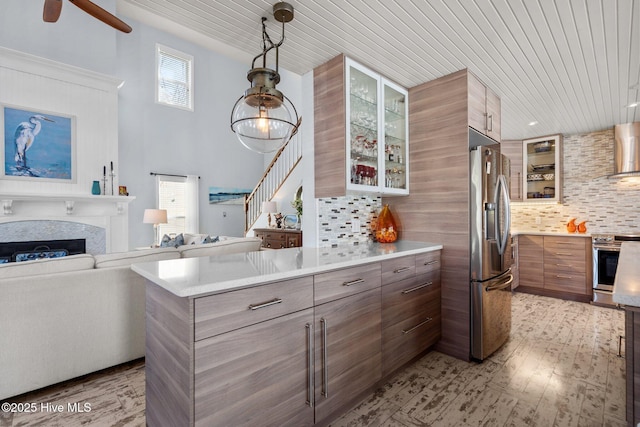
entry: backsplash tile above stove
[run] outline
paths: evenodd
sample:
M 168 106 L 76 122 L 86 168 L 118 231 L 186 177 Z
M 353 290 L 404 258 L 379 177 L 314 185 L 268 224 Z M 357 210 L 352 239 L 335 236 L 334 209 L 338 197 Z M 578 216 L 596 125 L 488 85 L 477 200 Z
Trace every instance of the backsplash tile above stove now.
M 613 233 L 640 234 L 640 179 L 636 178 L 623 180 L 606 178 L 614 171 L 613 160 L 614 132 L 612 128 L 605 130 L 584 134 L 564 136 L 563 143 L 563 204 L 512 203 L 512 221 L 514 230 L 522 231 L 566 232 L 565 226 L 570 218 L 577 218 L 577 222 L 587 221 L 588 233 Z

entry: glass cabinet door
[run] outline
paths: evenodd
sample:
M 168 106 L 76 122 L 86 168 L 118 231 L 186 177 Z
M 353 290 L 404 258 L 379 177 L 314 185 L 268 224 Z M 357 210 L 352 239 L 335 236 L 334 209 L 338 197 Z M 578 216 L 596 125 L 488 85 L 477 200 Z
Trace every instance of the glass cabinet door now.
M 523 201 L 560 201 L 562 188 L 561 179 L 562 174 L 561 167 L 561 135 L 554 135 L 552 136 L 523 140 L 523 189 Z
M 350 171 L 350 184 L 355 186 L 378 187 L 378 169 L 379 165 L 378 132 L 379 124 L 378 101 L 379 97 L 378 88 L 378 79 L 367 74 L 353 65 L 349 65 L 348 69 L 349 77 L 349 93 L 347 107 L 350 146 L 348 151 Z
M 386 80 L 359 64 L 347 59 L 346 64 L 346 76 L 347 92 L 346 103 L 347 125 L 347 190 L 373 192 L 387 195 L 400 194 L 408 194 L 408 110 L 406 90 Z
M 408 185 L 407 166 L 408 150 L 407 137 L 408 131 L 407 127 L 408 121 L 406 120 L 408 107 L 406 101 L 406 92 L 389 82 L 383 81 L 384 107 L 384 151 L 382 171 L 384 175 L 384 179 L 382 183 L 387 193 L 397 190 L 408 190 Z

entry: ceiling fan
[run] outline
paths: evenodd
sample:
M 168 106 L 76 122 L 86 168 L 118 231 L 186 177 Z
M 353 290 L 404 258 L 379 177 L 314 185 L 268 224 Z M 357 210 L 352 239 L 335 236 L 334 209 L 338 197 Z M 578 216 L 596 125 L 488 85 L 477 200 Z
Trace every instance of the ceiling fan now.
M 110 13 L 89 0 L 68 0 L 73 4 L 92 16 L 116 29 L 129 34 L 132 30 L 132 28 L 124 22 Z M 43 20 L 46 22 L 56 22 L 60 15 L 62 7 L 62 0 L 44 0 Z

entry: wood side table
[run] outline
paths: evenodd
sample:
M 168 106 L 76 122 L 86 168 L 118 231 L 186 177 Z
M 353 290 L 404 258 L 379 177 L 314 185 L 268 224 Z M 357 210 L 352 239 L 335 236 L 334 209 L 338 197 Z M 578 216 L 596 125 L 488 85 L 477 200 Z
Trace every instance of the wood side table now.
M 262 247 L 266 248 L 277 249 L 295 247 L 302 247 L 302 231 L 295 229 L 271 228 L 260 228 L 254 230 L 256 237 L 260 237 L 262 240 Z

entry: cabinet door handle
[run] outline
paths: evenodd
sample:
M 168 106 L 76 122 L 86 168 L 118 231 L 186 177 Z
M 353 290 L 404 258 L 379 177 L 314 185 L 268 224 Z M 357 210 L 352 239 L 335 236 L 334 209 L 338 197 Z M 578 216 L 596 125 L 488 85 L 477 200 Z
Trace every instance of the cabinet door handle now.
M 320 322 L 321 324 L 322 340 L 322 369 L 323 373 L 322 388 L 321 395 L 328 399 L 328 351 L 327 332 L 327 328 L 328 328 L 326 319 L 321 318 Z
M 440 261 L 434 260 L 432 261 L 428 261 L 423 264 L 424 266 L 437 264 Z
M 283 302 L 283 300 L 279 298 L 275 298 L 275 299 L 263 303 L 255 304 L 251 304 L 247 307 L 251 310 L 256 310 L 267 307 L 273 305 L 278 304 Z
M 404 290 L 400 293 L 404 294 L 408 294 L 413 292 L 424 288 L 432 285 L 434 283 L 432 282 L 427 282 L 427 283 L 417 286 L 416 287 Z
M 487 118 L 487 130 L 488 132 L 492 132 L 493 130 L 493 117 L 492 113 L 490 116 L 488 113 Z
M 305 327 L 307 331 L 308 360 L 308 367 L 307 365 L 308 373 L 308 398 L 306 402 L 307 405 L 313 408 L 314 406 L 314 393 L 315 395 L 313 364 L 314 353 L 313 342 L 313 336 L 311 324 L 306 323 Z
M 555 255 L 566 256 L 573 256 L 573 254 L 572 253 L 556 252 Z
M 365 280 L 361 278 L 360 278 L 351 281 L 343 282 L 343 286 L 350 286 L 363 283 L 365 282 Z
M 404 267 L 397 269 L 392 272 L 396 273 L 401 273 L 406 271 L 411 270 L 411 267 Z
M 556 275 L 557 278 L 572 279 L 572 276 L 557 274 L 559 275 Z
M 414 326 L 407 330 L 402 330 L 403 335 L 404 334 L 407 334 L 428 323 L 434 319 L 431 318 L 427 318 L 427 319 Z
M 567 267 L 572 268 L 572 265 L 568 264 L 555 264 L 556 266 L 561 267 Z

